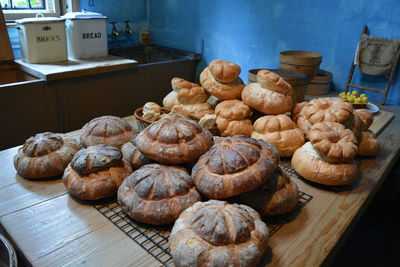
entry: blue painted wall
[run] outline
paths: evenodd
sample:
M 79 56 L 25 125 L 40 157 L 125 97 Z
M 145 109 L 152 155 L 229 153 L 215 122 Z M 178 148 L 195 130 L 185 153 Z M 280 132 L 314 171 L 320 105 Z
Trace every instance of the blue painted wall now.
M 310 0 L 255 0 L 251 1 L 241 0 L 230 1 L 226 0 L 204 0 L 200 1 L 192 0 L 150 0 L 150 29 L 155 43 L 196 52 L 203 52 L 203 57 L 202 67 L 214 59 L 220 58 L 234 62 L 240 65 L 242 69 L 242 78 L 247 81 L 247 73 L 250 68 L 279 68 L 279 52 L 286 50 L 308 50 L 322 53 L 323 57 L 321 68 L 332 72 L 334 76 L 334 89 L 338 91 L 344 87 L 356 46 L 363 24 L 367 24 L 371 35 L 389 38 L 400 38 L 400 2 L 396 0 L 369 1 L 365 0 L 338 0 L 332 1 Z M 355 75 L 353 82 L 372 87 L 384 88 L 386 83 L 384 79 L 371 78 L 364 75 Z M 400 87 L 399 78 L 395 79 L 386 103 L 395 104 L 400 104 Z M 379 101 L 381 95 L 368 92 L 369 97 Z M 397 78 L 399 74 L 399 68 L 396 73 Z
M 199 70 L 203 69 L 211 60 L 219 58 L 234 62 L 242 67 L 242 77 L 246 82 L 248 70 L 254 68 L 279 68 L 279 52 L 286 50 L 307 50 L 322 53 L 323 57 L 321 68 L 332 72 L 334 76 L 333 89 L 339 92 L 344 86 L 363 24 L 367 24 L 371 35 L 389 38 L 400 38 L 400 0 L 338 0 L 332 1 L 306 0 L 200 0 L 94 0 L 94 6 L 88 6 L 88 1 L 81 1 L 81 8 L 101 13 L 109 17 L 109 21 L 118 21 L 117 27 L 121 32 L 124 28 L 123 19 L 129 19 L 136 33 L 132 36 L 122 35 L 117 41 L 110 39 L 110 47 L 137 45 L 139 28 L 148 24 L 154 43 L 180 49 L 203 53 L 203 58 Z M 383 89 L 386 83 L 385 79 L 360 74 L 356 70 L 353 82 L 361 85 Z M 396 77 L 386 103 L 400 105 L 399 67 L 396 72 Z M 367 92 L 371 99 L 380 100 L 381 95 Z

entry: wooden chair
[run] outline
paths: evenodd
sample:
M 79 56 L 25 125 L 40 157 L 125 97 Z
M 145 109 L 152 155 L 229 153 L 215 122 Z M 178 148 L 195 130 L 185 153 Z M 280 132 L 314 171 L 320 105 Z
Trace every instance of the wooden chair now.
M 382 90 L 374 88 L 353 84 L 351 83 L 354 71 L 357 66 L 356 67 L 355 61 L 355 57 L 358 55 L 355 53 L 352 63 L 344 90 L 347 94 L 349 87 L 357 88 L 360 89 L 379 93 L 383 94 L 380 104 L 383 105 L 385 104 L 388 93 L 393 80 L 395 71 L 400 55 L 400 50 L 396 53 L 394 62 L 391 68 L 389 74 L 385 75 L 387 79 L 387 82 L 385 90 Z M 360 40 L 363 34 L 367 34 L 367 27 L 368 26 L 364 25 L 360 36 Z M 380 75 L 378 76 L 382 76 L 384 75 Z

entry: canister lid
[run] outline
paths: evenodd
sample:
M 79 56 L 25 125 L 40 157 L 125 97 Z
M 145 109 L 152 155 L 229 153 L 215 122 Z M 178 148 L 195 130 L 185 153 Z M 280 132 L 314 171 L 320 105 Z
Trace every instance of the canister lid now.
M 69 19 L 105 19 L 108 17 L 101 15 L 103 14 L 92 12 L 87 12 L 83 11 L 85 12 L 70 12 L 65 14 L 62 18 Z
M 50 17 L 37 17 L 35 18 L 27 18 L 16 20 L 16 23 L 20 24 L 33 23 L 43 23 L 58 22 L 62 22 L 66 20 L 64 18 Z

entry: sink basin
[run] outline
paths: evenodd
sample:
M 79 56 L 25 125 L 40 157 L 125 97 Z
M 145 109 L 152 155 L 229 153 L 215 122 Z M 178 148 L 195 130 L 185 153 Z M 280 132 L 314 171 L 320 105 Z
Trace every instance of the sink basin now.
M 184 60 L 200 60 L 201 56 L 202 55 L 194 53 L 180 50 L 166 47 L 153 45 L 155 46 L 139 47 L 135 47 L 119 48 L 110 50 L 110 54 L 113 55 L 138 61 L 139 65 L 144 64 L 149 64 L 165 62 Z

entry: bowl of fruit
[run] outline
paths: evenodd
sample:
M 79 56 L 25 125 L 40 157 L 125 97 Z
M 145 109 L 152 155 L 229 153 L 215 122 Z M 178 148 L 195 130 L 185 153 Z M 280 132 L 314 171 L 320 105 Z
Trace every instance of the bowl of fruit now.
M 360 94 L 359 93 L 358 91 L 354 91 L 350 92 L 343 92 L 339 94 L 339 97 L 346 100 L 351 103 L 355 109 L 364 108 L 366 108 L 366 106 L 368 102 L 368 98 L 364 93 Z

